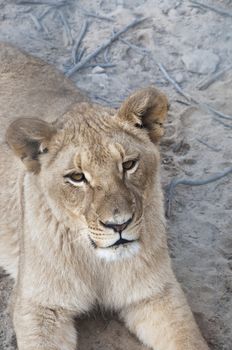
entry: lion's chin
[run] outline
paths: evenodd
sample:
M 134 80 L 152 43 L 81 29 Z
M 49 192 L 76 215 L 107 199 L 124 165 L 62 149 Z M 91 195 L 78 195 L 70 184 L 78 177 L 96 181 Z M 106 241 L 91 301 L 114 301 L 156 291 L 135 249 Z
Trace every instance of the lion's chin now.
M 140 243 L 137 241 L 135 241 L 130 243 L 111 247 L 107 248 L 99 248 L 99 247 L 95 249 L 97 256 L 102 259 L 108 261 L 117 261 L 125 259 L 129 259 L 138 254 L 138 253 L 140 249 Z

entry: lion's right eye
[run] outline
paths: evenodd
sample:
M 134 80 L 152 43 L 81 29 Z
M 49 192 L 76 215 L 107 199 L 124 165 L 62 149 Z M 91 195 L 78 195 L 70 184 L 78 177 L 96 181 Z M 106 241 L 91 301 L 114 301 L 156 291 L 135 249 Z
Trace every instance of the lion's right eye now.
M 72 173 L 65 176 L 66 181 L 72 184 L 73 185 L 77 185 L 83 182 L 86 182 L 86 179 L 84 174 L 82 173 Z
M 126 171 L 130 170 L 135 167 L 135 166 L 137 162 L 137 160 L 130 160 L 128 161 L 127 161 L 122 164 L 124 172 L 125 171 Z

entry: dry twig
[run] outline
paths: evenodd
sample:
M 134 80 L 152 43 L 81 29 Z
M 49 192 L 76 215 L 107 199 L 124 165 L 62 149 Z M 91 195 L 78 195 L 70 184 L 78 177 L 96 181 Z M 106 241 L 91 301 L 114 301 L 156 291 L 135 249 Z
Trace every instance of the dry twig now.
M 116 65 L 112 63 L 94 63 L 92 64 L 88 64 L 84 67 L 87 68 L 93 68 L 98 66 L 102 68 L 108 68 L 115 67 Z
M 226 123 L 225 123 L 221 120 L 217 118 L 213 118 L 213 119 L 224 126 L 224 127 L 232 129 L 232 125 L 230 125 Z
M 71 45 L 73 44 L 73 40 L 70 27 L 62 11 L 58 9 L 57 12 L 59 15 L 64 26 L 66 34 L 67 40 L 67 45 Z
M 34 15 L 35 14 L 29 13 L 29 15 L 31 18 L 35 26 L 38 31 L 42 31 L 43 29 L 43 27 L 41 23 L 40 24 L 40 20 Z
M 105 49 L 104 54 L 104 59 L 106 63 L 109 63 L 110 61 L 109 55 L 109 51 L 110 47 L 109 46 Z
M 197 138 L 196 139 L 196 140 L 210 149 L 216 152 L 222 151 L 221 150 L 221 149 L 215 147 L 209 144 L 205 141 L 201 139 Z
M 191 106 L 191 102 L 190 104 L 189 102 L 177 99 L 174 100 L 174 101 L 183 105 L 187 106 Z
M 86 20 L 82 26 L 79 36 L 76 41 L 73 47 L 72 52 L 72 57 L 74 64 L 76 64 L 78 60 L 77 61 L 77 56 L 78 50 L 85 35 L 89 25 L 89 21 Z
M 221 8 L 214 6 L 213 6 L 203 3 L 200 2 L 195 0 L 190 0 L 190 2 L 202 8 L 208 9 L 217 13 L 224 16 L 232 17 L 232 13 L 231 12 Z
M 41 20 L 42 20 L 46 17 L 48 13 L 52 11 L 54 8 L 53 7 L 49 7 L 45 9 L 40 13 L 39 18 Z
M 28 5 L 28 4 L 33 5 L 46 5 L 53 6 L 57 7 L 62 6 L 67 4 L 67 1 L 65 0 L 34 0 L 36 1 L 30 0 L 19 0 L 15 3 L 17 4 Z
M 167 217 L 170 217 L 171 213 L 172 206 L 172 202 L 174 195 L 174 191 L 175 187 L 179 185 L 192 186 L 199 186 L 208 184 L 218 180 L 232 173 L 232 167 L 231 167 L 229 168 L 228 168 L 222 172 L 212 175 L 207 178 L 203 179 L 194 180 L 183 178 L 179 178 L 181 179 L 176 178 L 172 179 L 166 190 L 166 213 Z
M 119 40 L 125 44 L 132 49 L 133 49 L 139 53 L 143 55 L 146 54 L 150 53 L 150 51 L 148 49 L 141 47 L 138 46 L 130 43 L 129 41 L 120 37 Z
M 183 96 L 190 102 L 196 103 L 196 102 L 189 94 L 185 93 L 178 83 L 172 78 L 170 76 L 164 66 L 160 63 L 155 60 L 154 60 L 157 65 L 158 66 L 160 70 L 163 74 L 167 81 L 171 83 L 173 85 L 177 92 Z
M 82 48 L 80 48 L 79 53 L 77 57 L 77 62 L 79 62 L 82 58 L 86 50 L 86 48 L 84 47 Z
M 210 111 L 214 114 L 219 117 L 227 120 L 231 120 L 232 122 L 232 116 L 227 115 L 215 109 L 207 104 L 201 104 L 204 106 Z
M 106 16 L 105 15 L 101 15 L 94 13 L 83 10 L 83 13 L 87 16 L 95 18 L 102 20 L 105 20 L 110 22 L 114 22 L 114 19 Z
M 231 69 L 232 69 L 232 65 L 229 65 L 229 66 L 222 70 L 216 73 L 209 78 L 207 79 L 205 79 L 198 84 L 197 87 L 200 90 L 204 90 L 206 89 L 225 73 Z
M 116 40 L 118 39 L 120 35 L 121 35 L 127 31 L 131 28 L 139 24 L 146 19 L 144 18 L 138 18 L 140 19 L 136 19 L 124 28 L 119 31 L 113 35 L 107 40 L 93 52 L 85 57 L 83 60 L 72 67 L 66 74 L 69 77 L 82 68 L 92 59 L 96 57 L 99 53 L 103 51 Z

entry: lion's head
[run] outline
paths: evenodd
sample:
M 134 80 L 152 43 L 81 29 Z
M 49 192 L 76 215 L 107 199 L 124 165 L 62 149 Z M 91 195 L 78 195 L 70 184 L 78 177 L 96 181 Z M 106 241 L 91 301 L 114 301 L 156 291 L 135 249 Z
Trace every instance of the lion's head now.
M 61 118 L 51 124 L 41 120 L 26 118 L 17 120 L 10 125 L 7 131 L 7 142 L 17 156 L 21 158 L 27 169 L 36 182 L 54 215 L 74 228 L 79 222 L 83 224 L 77 235 L 88 242 L 90 249 L 101 257 L 111 259 L 130 256 L 138 251 L 143 241 L 142 223 L 146 207 L 149 203 L 149 197 L 154 194 L 153 189 L 156 183 L 156 176 L 159 160 L 158 142 L 163 133 L 163 123 L 165 119 L 168 105 L 166 97 L 156 89 L 151 87 L 132 94 L 122 105 L 118 112 L 95 104 L 83 103 L 76 105 Z

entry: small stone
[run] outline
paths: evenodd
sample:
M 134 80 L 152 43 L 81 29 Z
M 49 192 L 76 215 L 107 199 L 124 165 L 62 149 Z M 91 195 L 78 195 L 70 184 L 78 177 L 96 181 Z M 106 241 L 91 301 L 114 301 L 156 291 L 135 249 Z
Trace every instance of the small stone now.
M 182 56 L 182 60 L 185 65 L 187 70 L 194 73 L 203 74 L 207 74 L 214 73 L 220 61 L 220 58 L 215 54 L 214 53 L 207 50 L 201 49 L 196 49 L 196 50 L 190 53 L 188 53 Z
M 192 8 L 191 13 L 193 16 L 198 15 L 200 12 L 201 11 L 197 8 Z
M 177 10 L 176 9 L 172 9 L 168 12 L 168 16 L 172 19 L 176 19 L 179 15 Z
M 181 83 L 185 81 L 185 79 L 184 75 L 180 72 L 178 73 L 176 73 L 174 77 L 176 82 L 179 83 Z
M 104 68 L 103 68 L 99 66 L 95 66 L 92 70 L 92 74 L 100 74 L 105 72 Z
M 99 74 L 93 74 L 92 77 L 92 82 L 98 86 L 104 89 L 107 89 L 108 87 L 108 83 L 109 83 L 107 74 L 103 73 Z

